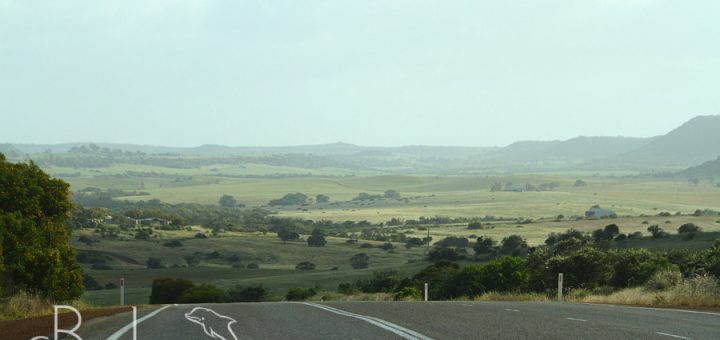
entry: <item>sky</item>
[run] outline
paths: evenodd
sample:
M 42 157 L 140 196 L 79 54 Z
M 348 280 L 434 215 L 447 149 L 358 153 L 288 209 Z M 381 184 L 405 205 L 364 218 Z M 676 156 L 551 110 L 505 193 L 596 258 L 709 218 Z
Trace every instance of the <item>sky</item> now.
M 264 146 L 344 142 L 372 146 L 433 145 L 502 146 L 520 140 L 550 140 L 597 135 L 646 137 L 664 134 L 697 115 L 720 114 L 720 1 L 641 0 L 453 1 L 402 0 L 186 1 L 161 0 L 81 1 L 0 0 L 0 143 L 39 143 L 94 142 L 181 146 L 208 144 Z

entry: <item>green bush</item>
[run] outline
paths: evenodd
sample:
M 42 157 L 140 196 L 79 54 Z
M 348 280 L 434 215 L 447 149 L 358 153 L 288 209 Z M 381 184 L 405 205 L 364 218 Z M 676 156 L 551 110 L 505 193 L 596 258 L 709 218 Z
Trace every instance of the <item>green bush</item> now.
M 668 269 L 666 270 L 658 271 L 651 277 L 645 285 L 645 289 L 656 291 L 660 291 L 669 289 L 677 285 L 682 282 L 682 275 L 679 271 L 675 270 Z
M 421 294 L 419 290 L 417 288 L 413 287 L 404 287 L 393 295 L 393 299 L 396 301 L 419 300 L 421 299 Z
M 520 291 L 526 288 L 528 283 L 529 274 L 525 268 L 525 262 L 522 258 L 516 257 L 503 257 L 484 265 L 468 266 L 450 276 L 444 283 L 441 291 L 439 295 L 445 298 L 455 298 L 465 296 L 476 296 L 488 292 L 515 292 Z
M 195 286 L 191 280 L 170 278 L 158 278 L 153 280 L 150 301 L 151 304 L 162 304 L 175 303 L 185 291 Z
M 285 298 L 289 301 L 303 301 L 317 294 L 313 288 L 303 288 L 297 287 L 295 288 L 290 288 L 287 293 Z
M 268 290 L 261 285 L 249 286 L 245 287 L 237 285 L 227 293 L 227 302 L 261 302 L 266 301 L 269 295 Z
M 224 301 L 225 293 L 221 290 L 212 285 L 206 284 L 201 285 L 192 287 L 184 291 L 178 299 L 177 303 L 187 304 L 194 303 L 219 303 Z

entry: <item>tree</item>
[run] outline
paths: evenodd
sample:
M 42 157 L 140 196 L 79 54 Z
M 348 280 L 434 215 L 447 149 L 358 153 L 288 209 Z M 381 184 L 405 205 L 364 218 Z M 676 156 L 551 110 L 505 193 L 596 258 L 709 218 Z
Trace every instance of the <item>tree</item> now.
M 302 301 L 307 299 L 317 294 L 313 288 L 302 288 L 296 287 L 298 288 L 290 288 L 287 293 L 285 298 L 289 301 Z
M 313 270 L 316 268 L 315 264 L 314 264 L 310 262 L 306 261 L 304 262 L 298 263 L 295 268 L 297 270 Z
M 183 293 L 185 291 L 195 286 L 192 281 L 186 279 L 164 278 L 153 279 L 150 300 L 150 304 L 163 304 L 176 303 L 177 301 Z
M 688 223 L 681 225 L 678 229 L 678 233 L 693 233 L 700 232 L 701 228 L 693 223 Z
M 478 221 L 474 221 L 476 222 L 472 222 L 468 223 L 468 229 L 471 230 L 484 229 L 482 223 Z
M 68 243 L 70 234 L 64 223 L 69 219 L 72 209 L 72 205 L 69 199 L 69 185 L 64 181 L 51 178 L 32 162 L 14 164 L 6 161 L 4 155 L 0 154 L 0 297 L 11 294 L 18 290 L 24 291 L 57 301 L 67 301 L 80 297 L 83 290 L 83 280 L 80 268 L 75 259 L 75 253 Z
M 330 197 L 326 195 L 322 194 L 318 194 L 315 199 L 316 203 L 327 203 L 330 201 Z
M 390 189 L 392 190 L 387 190 L 385 191 L 383 196 L 386 198 L 391 199 L 397 199 L 401 198 L 401 194 L 398 191 L 394 190 Z
M 529 248 L 527 243 L 525 239 L 520 236 L 516 235 L 511 235 L 501 240 L 500 253 L 515 256 L 524 256 L 529 252 Z
M 201 285 L 192 287 L 184 291 L 178 299 L 177 303 L 187 304 L 196 303 L 219 303 L 223 302 L 225 297 L 225 293 L 221 290 L 214 286 L 209 284 L 201 284 Z
M 234 197 L 230 195 L 223 195 L 219 200 L 219 205 L 223 207 L 227 207 L 229 208 L 236 207 L 238 203 Z
M 478 237 L 475 244 L 473 248 L 476 254 L 486 254 L 493 253 L 494 251 L 495 242 L 492 238 L 488 237 L 481 236 L 479 237 Z
M 299 193 L 289 193 L 279 199 L 270 200 L 269 205 L 272 206 L 276 206 L 297 205 L 301 205 L 306 204 L 308 197 L 307 195 L 297 192 Z
M 283 228 L 277 232 L 278 237 L 284 242 L 298 240 L 300 236 L 297 232 L 289 230 Z
M 359 253 L 357 254 L 356 254 L 350 259 L 352 268 L 355 269 L 361 269 L 368 268 L 369 266 L 369 257 L 367 254 L 363 253 Z
M 613 238 L 620 233 L 619 227 L 615 224 L 612 224 L 605 226 L 603 230 L 605 234 L 609 236 L 611 238 Z
M 324 247 L 324 246 L 327 242 L 325 239 L 323 232 L 319 229 L 314 229 L 310 237 L 308 237 L 307 242 L 309 246 L 314 247 Z
M 149 257 L 146 262 L 147 266 L 147 269 L 159 269 L 164 268 L 166 267 L 162 264 L 162 260 L 158 258 L 150 257 Z
M 651 225 L 651 226 L 647 228 L 647 231 L 651 233 L 653 238 L 661 238 L 669 236 L 659 225 Z
M 232 289 L 227 292 L 227 302 L 262 302 L 266 300 L 269 296 L 269 292 L 264 286 L 260 284 L 260 285 L 249 286 L 245 287 L 237 285 Z

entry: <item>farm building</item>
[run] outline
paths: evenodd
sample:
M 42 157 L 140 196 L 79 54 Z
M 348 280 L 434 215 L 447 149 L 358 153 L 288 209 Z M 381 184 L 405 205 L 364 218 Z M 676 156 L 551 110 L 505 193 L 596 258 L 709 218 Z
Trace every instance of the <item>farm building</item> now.
M 602 208 L 598 206 L 594 206 L 585 212 L 585 217 L 588 218 L 594 218 L 598 219 L 605 218 L 616 218 L 617 214 L 613 211 L 609 209 Z

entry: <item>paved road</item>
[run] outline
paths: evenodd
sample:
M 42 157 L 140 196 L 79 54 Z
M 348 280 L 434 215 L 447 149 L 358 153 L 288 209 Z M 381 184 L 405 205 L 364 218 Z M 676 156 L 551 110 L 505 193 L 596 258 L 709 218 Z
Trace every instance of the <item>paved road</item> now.
M 263 303 L 184 305 L 145 309 L 138 311 L 137 339 L 161 340 L 166 339 L 218 339 L 233 340 L 233 334 L 240 339 L 505 339 L 720 339 L 720 313 L 567 303 L 496 302 L 328 302 L 324 303 Z M 126 313 L 111 317 L 93 320 L 82 326 L 78 333 L 85 339 L 132 339 L 131 314 Z

